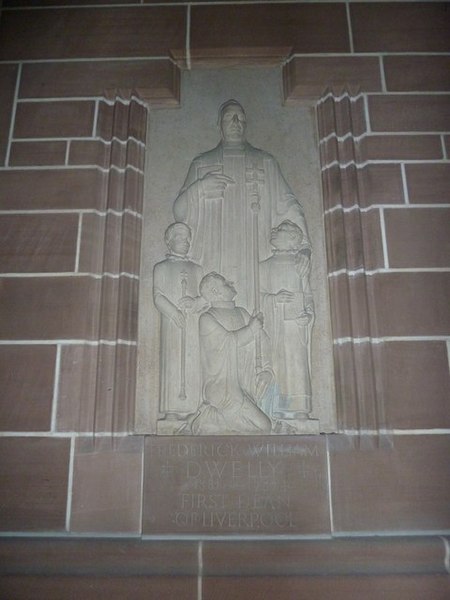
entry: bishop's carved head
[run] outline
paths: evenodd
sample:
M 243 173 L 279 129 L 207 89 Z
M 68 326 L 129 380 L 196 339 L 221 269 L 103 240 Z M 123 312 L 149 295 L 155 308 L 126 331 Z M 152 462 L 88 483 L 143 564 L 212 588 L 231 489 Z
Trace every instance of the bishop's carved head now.
M 220 128 L 222 139 L 225 143 L 241 143 L 245 141 L 246 125 L 246 114 L 241 104 L 237 100 L 230 99 L 221 105 L 219 109 L 219 114 L 218 123 Z

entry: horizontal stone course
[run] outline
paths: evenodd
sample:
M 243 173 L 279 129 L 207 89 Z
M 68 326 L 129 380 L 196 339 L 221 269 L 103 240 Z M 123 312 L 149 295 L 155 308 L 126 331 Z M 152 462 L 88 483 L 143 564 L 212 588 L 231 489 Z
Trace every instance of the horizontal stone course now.
M 70 440 L 44 437 L 9 437 L 0 439 L 0 504 L 2 508 L 0 518 L 0 531 L 63 531 L 65 527 Z
M 110 600 L 122 600 L 126 598 L 133 598 L 133 600 L 148 600 L 154 598 L 160 600 L 173 600 L 174 596 L 178 600 L 197 600 L 197 577 L 175 576 L 139 576 L 125 577 L 112 574 L 103 577 L 95 574 L 88 576 L 73 576 L 61 575 L 50 577 L 33 574 L 32 576 L 7 576 L 2 579 L 2 588 L 8 597 L 17 600 L 27 600 L 31 597 L 42 598 L 49 600 L 59 600 L 64 597 L 81 598 L 85 600 L 97 600 L 102 597 L 106 597 Z
M 25 64 L 23 68 L 19 93 L 19 98 L 41 98 L 64 97 L 116 95 L 127 99 L 133 94 L 146 101 L 152 106 L 178 105 L 179 70 L 169 59 L 160 60 L 118 61 L 110 60 L 106 61 L 96 60 L 87 62 L 43 63 Z
M 17 138 L 62 137 L 82 137 L 92 135 L 95 106 L 94 102 L 86 101 L 69 101 L 49 102 L 21 102 L 17 105 L 14 131 L 13 136 Z
M 47 537 L 49 538 L 23 537 L 21 538 L 4 538 L 0 540 L 0 575 L 20 575 L 29 576 L 34 573 L 51 576 L 60 574 L 78 576 L 122 576 L 126 575 L 145 576 L 169 575 L 175 576 L 198 575 L 198 556 L 197 541 L 182 541 L 158 540 L 154 541 L 117 537 L 113 539 L 69 537 L 63 538 Z
M 31 20 L 28 14 L 19 10 L 4 11 L 0 26 L 0 60 L 19 60 L 65 58 L 143 57 L 168 56 L 169 48 L 185 46 L 185 27 L 186 11 L 185 7 L 163 6 L 135 6 L 131 7 L 79 8 L 44 9 L 33 12 Z
M 78 229 L 78 215 L 70 214 L 34 214 L 8 215 L 2 214 L 0 218 L 0 271 L 4 273 L 62 272 L 75 270 L 75 265 Z
M 12 142 L 11 147 L 9 166 L 46 166 L 65 165 L 66 149 L 67 145 L 66 141 L 33 141 L 27 142 L 24 141 L 20 142 Z
M 103 204 L 103 197 L 104 174 L 97 169 L 42 169 L 38 170 L 17 169 L 0 171 L 0 210 L 85 209 L 101 209 Z
M 6 0 L 2 3 L 4 7 L 12 8 L 21 7 L 26 8 L 33 7 L 56 7 L 68 5 L 69 6 L 73 4 L 73 0 Z M 77 0 L 77 6 L 100 5 L 129 4 L 135 4 L 136 0 Z
M 421 132 L 446 132 L 450 130 L 450 95 L 441 94 L 437 95 L 416 94 L 406 95 L 399 94 L 395 95 L 386 94 L 377 96 L 369 96 L 368 101 L 371 128 L 373 132 Z
M 50 431 L 55 370 L 56 346 L 0 345 L 0 384 L 2 400 L 0 404 L 0 430 L 5 431 Z
M 427 209 L 417 208 L 413 210 L 392 210 L 386 209 L 384 213 L 385 219 L 387 248 L 390 268 L 450 268 L 450 208 L 433 208 Z
M 423 573 L 444 573 L 444 549 L 440 539 L 429 537 L 411 537 L 378 538 L 363 537 L 359 539 L 350 538 L 323 540 L 281 541 L 277 540 L 243 541 L 204 541 L 202 550 L 203 562 L 203 573 L 204 577 L 219 576 L 244 576 L 248 577 L 269 576 L 340 575 L 409 573 L 416 571 Z
M 248 600 L 248 598 L 275 598 L 279 600 L 291 600 L 295 598 L 312 600 L 326 598 L 333 598 L 333 600 L 346 600 L 352 597 L 358 597 L 367 600 L 421 600 L 428 598 L 435 600 L 446 600 L 450 589 L 447 575 L 414 575 L 372 576 L 338 576 L 316 577 L 312 576 L 300 577 L 208 577 L 203 579 L 202 600 L 227 600 L 232 596 L 234 600 Z
M 450 91 L 450 56 L 385 56 L 383 59 L 387 91 Z
M 448 8 L 445 2 L 434 2 L 430 3 L 422 2 L 404 2 L 372 3 L 352 2 L 350 6 L 350 14 L 355 52 L 445 52 L 450 51 L 450 42 L 448 16 Z

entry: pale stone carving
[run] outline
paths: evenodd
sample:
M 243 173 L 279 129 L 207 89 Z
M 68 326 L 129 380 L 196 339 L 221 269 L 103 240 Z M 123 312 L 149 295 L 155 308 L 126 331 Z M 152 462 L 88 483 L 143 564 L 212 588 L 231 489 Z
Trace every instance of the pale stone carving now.
M 164 260 L 154 266 L 153 293 L 154 303 L 161 315 L 160 326 L 160 352 L 161 356 L 160 381 L 160 410 L 165 420 L 182 420 L 197 409 L 200 395 L 199 382 L 199 358 L 198 317 L 204 303 L 198 295 L 198 287 L 203 274 L 202 267 L 187 258 L 191 239 L 191 232 L 188 226 L 183 223 L 175 223 L 166 228 L 165 239 L 169 252 Z
M 250 145 L 246 140 L 246 116 L 243 108 L 238 102 L 231 100 L 222 105 L 219 111 L 219 122 L 222 139 L 217 147 L 196 157 L 192 162 L 183 186 L 174 204 L 175 220 L 187 223 L 192 229 L 192 242 L 191 253 L 194 260 L 203 266 L 205 272 L 216 271 L 235 282 L 238 291 L 237 302 L 251 311 L 255 306 L 254 280 L 259 260 L 271 254 L 269 239 L 271 228 L 286 218 L 298 224 L 304 232 L 304 248 L 310 247 L 303 210 L 281 173 L 279 166 L 273 156 Z M 258 240 L 253 240 L 252 204 L 259 199 L 258 224 Z
M 219 111 L 219 125 L 222 139 L 217 147 L 198 156 L 192 162 L 184 184 L 175 201 L 173 209 L 177 223 L 167 228 L 166 239 L 170 253 L 166 260 L 154 266 L 154 302 L 161 315 L 160 358 L 160 416 L 157 433 L 210 434 L 319 432 L 318 421 L 312 418 L 310 358 L 314 307 L 309 283 L 311 246 L 303 210 L 284 178 L 274 157 L 246 142 L 246 115 L 241 105 L 233 99 L 222 105 Z M 199 297 L 200 279 L 204 272 L 210 272 L 202 281 Z M 267 320 L 267 333 L 263 328 L 263 317 Z
M 270 240 L 273 250 L 273 255 L 260 264 L 260 281 L 263 311 L 265 318 L 266 328 L 272 343 L 273 368 L 275 377 L 275 390 L 272 406 L 272 416 L 279 419 L 308 419 L 312 409 L 311 397 L 310 348 L 311 333 L 314 317 L 314 304 L 309 282 L 309 275 L 311 264 L 309 256 L 302 250 L 303 236 L 301 229 L 291 221 L 285 220 L 277 227 L 272 229 Z
M 262 313 L 252 316 L 243 308 L 235 305 L 236 290 L 233 284 L 217 273 L 212 272 L 206 275 L 200 283 L 200 293 L 212 307 L 200 317 L 200 342 L 202 385 L 202 403 L 198 413 L 191 422 L 191 432 L 197 434 L 270 433 L 272 426 L 271 421 L 256 404 L 258 374 L 255 370 L 255 338 L 264 326 Z

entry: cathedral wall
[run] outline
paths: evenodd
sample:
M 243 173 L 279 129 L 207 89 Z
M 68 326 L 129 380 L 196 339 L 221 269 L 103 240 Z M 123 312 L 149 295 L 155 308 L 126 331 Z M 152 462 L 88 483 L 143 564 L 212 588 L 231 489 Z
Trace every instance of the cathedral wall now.
M 227 3 L 83 2 L 4 0 L 0 23 L 0 330 L 1 428 L 0 506 L 2 598 L 61 597 L 61 588 L 95 598 L 98 594 L 192 598 L 247 597 L 265 593 L 277 598 L 304 597 L 355 597 L 355 590 L 370 598 L 444 598 L 448 594 L 450 402 L 449 358 L 450 334 L 449 294 L 450 62 L 448 5 L 439 2 Z M 143 466 L 149 459 L 143 437 L 133 436 L 139 275 L 139 253 L 135 242 L 141 238 L 144 152 L 147 116 L 160 107 L 176 110 L 180 97 L 180 69 L 233 66 L 280 65 L 286 106 L 314 105 L 317 111 L 337 400 L 341 433 L 316 436 L 321 451 L 312 475 L 324 483 L 314 501 L 300 493 L 311 520 L 321 525 L 313 535 L 307 527 L 291 540 L 240 541 L 203 539 L 141 540 L 144 486 L 148 498 L 157 482 L 143 483 Z M 86 536 L 88 540 L 67 540 L 68 535 Z

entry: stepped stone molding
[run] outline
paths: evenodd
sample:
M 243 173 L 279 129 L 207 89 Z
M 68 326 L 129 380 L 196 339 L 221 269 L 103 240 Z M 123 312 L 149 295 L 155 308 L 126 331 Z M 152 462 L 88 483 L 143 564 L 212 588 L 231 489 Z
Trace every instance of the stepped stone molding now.
M 84 253 L 80 253 L 80 267 L 99 276 L 99 286 L 92 304 L 96 313 L 91 339 L 97 340 L 97 347 L 83 346 L 78 354 L 66 357 L 75 364 L 81 362 L 89 380 L 81 384 L 78 420 L 69 408 L 60 416 L 60 428 L 79 431 L 106 432 L 127 432 L 132 430 L 134 409 L 137 329 L 137 312 L 143 192 L 143 165 L 145 149 L 147 107 L 129 92 L 116 92 L 115 100 L 99 101 L 96 135 L 106 142 L 98 153 L 103 170 L 100 214 L 84 215 L 82 231 Z
M 323 191 L 333 335 L 335 339 L 335 368 L 337 404 L 339 425 L 342 429 L 379 430 L 386 428 L 382 375 L 383 371 L 381 345 L 370 343 L 377 335 L 379 330 L 371 278 L 367 271 L 374 268 L 374 241 L 361 209 L 371 203 L 371 181 L 365 179 L 364 158 L 360 150 L 361 139 L 367 131 L 364 95 L 340 89 L 327 91 L 317 104 L 317 111 L 321 153 Z M 345 344 L 340 345 L 341 338 L 345 338 Z

